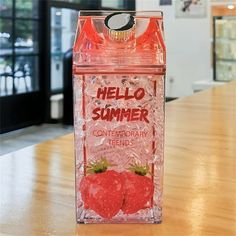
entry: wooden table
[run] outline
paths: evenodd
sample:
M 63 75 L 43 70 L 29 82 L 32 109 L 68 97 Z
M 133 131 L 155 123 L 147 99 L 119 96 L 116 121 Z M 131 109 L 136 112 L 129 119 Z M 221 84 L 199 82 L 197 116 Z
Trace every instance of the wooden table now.
M 212 89 L 168 103 L 166 111 L 166 139 L 164 193 L 164 215 L 163 224 L 156 225 L 76 225 L 75 221 L 74 192 L 74 178 L 73 135 L 68 135 L 14 152 L 0 157 L 1 178 L 0 183 L 0 199 L 1 203 L 0 214 L 0 235 L 16 235 L 20 236 L 37 235 L 50 235 L 109 236 L 113 235 L 118 236 L 124 235 L 133 236 L 163 236 L 167 235 L 194 236 L 236 236 L 236 81 L 226 85 Z

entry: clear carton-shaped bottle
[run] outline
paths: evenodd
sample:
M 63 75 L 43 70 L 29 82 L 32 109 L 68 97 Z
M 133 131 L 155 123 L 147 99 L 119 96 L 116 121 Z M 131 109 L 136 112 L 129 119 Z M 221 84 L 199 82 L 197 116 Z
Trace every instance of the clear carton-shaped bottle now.
M 117 12 L 109 12 L 81 11 L 79 15 L 77 33 L 73 50 L 73 71 L 74 105 L 75 148 L 76 164 L 76 195 L 77 223 L 160 223 L 162 216 L 162 195 L 164 139 L 164 82 L 166 66 L 166 55 L 163 37 L 163 18 L 161 12 L 137 12 L 133 11 Z

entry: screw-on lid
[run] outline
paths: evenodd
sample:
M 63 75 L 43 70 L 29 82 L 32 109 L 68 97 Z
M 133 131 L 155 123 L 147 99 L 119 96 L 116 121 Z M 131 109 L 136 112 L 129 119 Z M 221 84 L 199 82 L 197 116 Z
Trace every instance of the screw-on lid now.
M 118 12 L 110 14 L 106 17 L 104 22 L 106 27 L 108 28 L 108 32 L 109 36 L 112 40 L 121 41 L 127 41 L 130 37 L 134 31 L 135 22 L 134 18 L 131 14 L 123 12 Z

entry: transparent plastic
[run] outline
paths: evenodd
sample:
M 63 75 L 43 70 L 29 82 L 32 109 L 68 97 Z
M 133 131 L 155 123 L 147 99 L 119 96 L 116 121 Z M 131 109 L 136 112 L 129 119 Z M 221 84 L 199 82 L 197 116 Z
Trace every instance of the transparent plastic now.
M 104 24 L 105 17 L 114 12 L 106 12 L 82 11 L 79 16 L 77 32 L 73 52 L 74 119 L 75 139 L 76 177 L 76 195 L 77 223 L 160 223 L 162 219 L 162 194 L 164 147 L 164 82 L 166 66 L 166 56 L 163 35 L 163 20 L 161 12 L 135 12 L 131 11 L 125 12 L 135 17 L 135 26 L 129 38 L 117 41 L 109 38 L 108 30 Z

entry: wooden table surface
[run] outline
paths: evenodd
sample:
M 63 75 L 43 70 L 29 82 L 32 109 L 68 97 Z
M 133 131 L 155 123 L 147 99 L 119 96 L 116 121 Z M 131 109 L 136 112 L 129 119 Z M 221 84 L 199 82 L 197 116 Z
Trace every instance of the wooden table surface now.
M 68 135 L 14 152 L 0 157 L 0 169 L 1 173 L 0 186 L 0 235 L 16 235 L 20 236 L 37 235 L 50 235 L 109 236 L 113 235 L 144 236 L 189 236 L 231 236 L 236 235 L 236 81 L 226 85 L 218 87 L 168 103 L 166 109 L 166 137 L 165 160 L 163 224 L 157 225 L 76 225 L 75 218 L 73 135 Z

